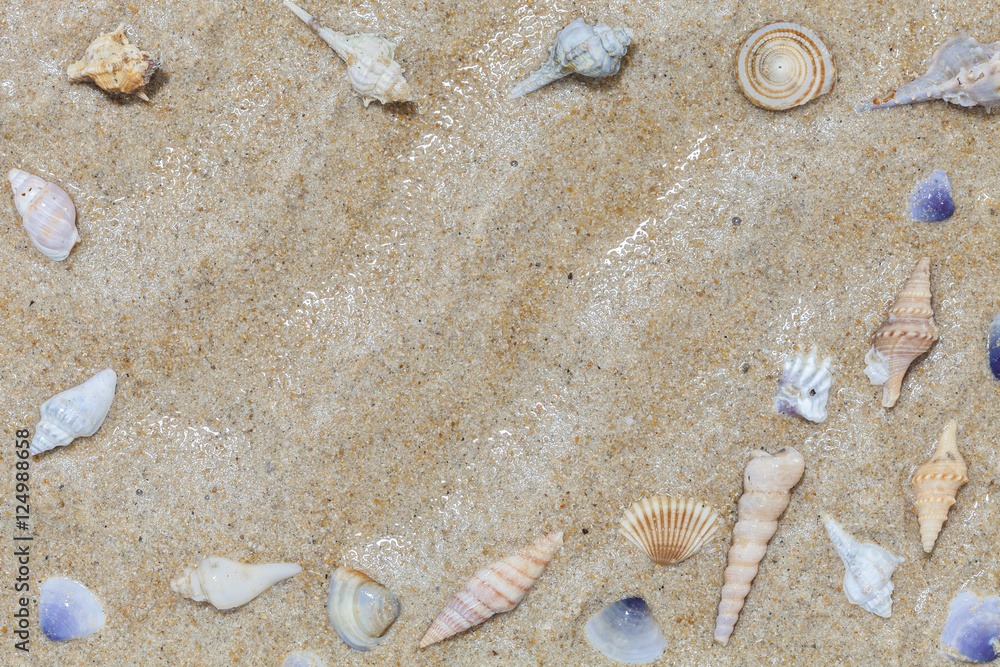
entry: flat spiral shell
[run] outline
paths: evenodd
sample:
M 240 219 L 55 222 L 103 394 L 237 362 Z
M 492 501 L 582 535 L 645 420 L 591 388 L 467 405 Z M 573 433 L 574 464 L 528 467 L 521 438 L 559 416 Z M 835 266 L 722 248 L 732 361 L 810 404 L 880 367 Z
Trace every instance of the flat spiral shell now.
M 772 110 L 783 110 L 804 104 L 819 96 L 831 92 L 837 75 L 832 56 L 822 39 L 808 27 L 789 22 L 780 21 L 762 25 L 747 37 L 736 56 L 737 79 L 743 93 L 755 105 Z

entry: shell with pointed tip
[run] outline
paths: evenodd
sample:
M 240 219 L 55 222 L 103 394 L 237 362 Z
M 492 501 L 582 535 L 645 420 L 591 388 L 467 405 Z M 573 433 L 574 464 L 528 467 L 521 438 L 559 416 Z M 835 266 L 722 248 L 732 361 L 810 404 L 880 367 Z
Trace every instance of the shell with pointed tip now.
M 281 663 L 281 667 L 326 667 L 325 662 L 315 653 L 311 651 L 296 650 L 288 654 Z
M 992 320 L 988 334 L 988 347 L 987 351 L 989 364 L 991 371 L 996 379 L 1000 381 L 1000 313 Z
M 753 104 L 769 110 L 785 110 L 804 104 L 821 95 L 831 92 L 836 80 L 836 70 L 832 56 L 822 39 L 811 28 L 791 22 L 779 21 L 766 24 L 753 31 L 744 41 L 736 56 L 737 80 L 743 93 Z
M 105 369 L 92 377 L 82 384 L 60 393 L 46 401 L 40 408 L 41 418 L 36 427 L 29 451 L 33 455 L 42 453 L 56 447 L 67 445 L 78 437 L 89 437 L 99 429 L 106 417 L 114 398 L 117 376 L 113 370 Z
M 21 170 L 11 169 L 8 175 L 13 192 L 15 205 L 30 240 L 37 249 L 52 260 L 61 261 L 67 258 L 72 248 L 80 239 L 76 224 L 76 209 L 70 196 L 58 186 Z
M 67 73 L 70 82 L 92 81 L 102 89 L 113 94 L 128 95 L 135 94 L 143 100 L 148 101 L 143 89 L 159 66 L 158 61 L 149 54 L 132 45 L 125 35 L 125 24 L 121 23 L 114 32 L 101 35 L 93 41 L 87 49 L 84 58 L 68 66 Z
M 951 186 L 950 179 L 944 171 L 936 170 L 914 188 L 909 198 L 909 214 L 915 220 L 921 222 L 939 222 L 947 219 L 954 214 L 955 208 L 951 193 Z
M 335 570 L 330 580 L 327 604 L 330 622 L 342 640 L 353 649 L 366 651 L 376 647 L 384 640 L 384 636 L 399 614 L 400 606 L 395 595 L 360 571 L 341 566 Z
M 885 97 L 861 106 L 860 110 L 884 109 L 909 104 L 939 99 L 964 107 L 982 105 L 988 112 L 1000 104 L 1000 43 L 984 44 L 963 34 L 946 41 L 932 56 L 927 72 L 922 76 L 902 86 Z
M 690 557 L 714 536 L 718 529 L 719 515 L 712 507 L 701 501 L 665 496 L 652 496 L 637 501 L 627 509 L 620 523 L 622 536 L 638 546 L 658 565 L 674 565 Z
M 819 424 L 827 418 L 826 407 L 832 382 L 832 376 L 830 372 L 831 357 L 825 358 L 819 367 L 816 363 L 816 347 L 814 346 L 806 358 L 801 353 L 796 357 L 785 361 L 777 395 L 774 400 L 775 409 L 779 414 L 802 417 Z
M 537 581 L 563 543 L 561 530 L 544 536 L 516 555 L 506 558 L 480 570 L 468 580 L 463 589 L 452 598 L 421 639 L 421 649 L 477 626 L 496 614 L 513 610 Z
M 931 552 L 951 507 L 955 503 L 959 488 L 968 482 L 968 468 L 957 446 L 957 422 L 951 419 L 943 431 L 938 445 L 931 458 L 915 471 L 911 480 L 915 493 L 915 510 L 919 523 L 922 547 L 927 554 Z
M 550 58 L 540 69 L 533 72 L 524 80 L 515 85 L 510 95 L 512 99 L 522 96 L 554 81 L 574 73 L 593 78 L 601 78 L 613 75 L 619 71 L 621 59 L 626 53 L 634 34 L 630 28 L 612 28 L 600 22 L 591 28 L 583 19 L 576 19 L 557 34 L 555 44 L 549 48 Z
M 56 578 L 43 582 L 39 602 L 39 624 L 46 637 L 51 641 L 59 642 L 88 636 L 104 628 L 106 616 L 100 603 L 86 587 L 75 581 L 63 578 Z
M 902 382 L 911 363 L 928 350 L 938 338 L 938 332 L 931 303 L 930 278 L 930 259 L 926 257 L 920 259 L 890 308 L 885 323 L 873 334 L 873 345 L 865 358 L 867 366 L 865 372 L 873 385 L 883 385 L 882 406 L 888 408 L 893 407 L 899 397 Z
M 728 555 L 714 635 L 715 640 L 723 645 L 727 644 L 771 538 L 777 530 L 777 521 L 789 504 L 791 490 L 802 477 L 805 465 L 802 455 L 792 447 L 785 447 L 773 455 L 757 449 L 752 454 L 744 473 L 744 491 L 738 503 L 738 520 L 733 530 L 732 543 Z
M 608 605 L 591 617 L 585 626 L 586 637 L 591 646 L 613 661 L 628 664 L 639 664 L 656 661 L 665 649 L 665 640 L 660 627 L 652 615 L 646 602 L 640 597 L 623 598 Z
M 944 655 L 960 661 L 979 663 L 991 662 L 1000 657 L 1000 598 L 996 597 L 981 598 L 973 593 L 966 591 L 955 597 L 951 603 L 948 617 L 941 638 Z
M 860 543 L 843 529 L 832 517 L 824 516 L 824 525 L 846 569 L 843 582 L 843 590 L 850 603 L 857 605 L 872 613 L 884 618 L 891 617 L 893 584 L 891 578 L 893 571 L 904 559 L 893 555 L 885 549 L 873 543 Z
M 383 104 L 413 100 L 411 88 L 403 76 L 400 64 L 394 60 L 395 43 L 378 35 L 363 33 L 348 35 L 322 26 L 318 20 L 290 0 L 284 0 L 284 5 L 319 35 L 347 63 L 349 76 L 353 88 L 362 98 L 366 108 L 373 99 Z
M 247 603 L 278 582 L 296 575 L 303 570 L 299 565 L 288 563 L 255 564 L 245 564 L 222 557 L 213 556 L 204 558 L 196 567 L 187 567 L 180 576 L 172 581 L 170 585 L 174 592 L 195 601 L 207 601 L 220 610 L 231 609 Z

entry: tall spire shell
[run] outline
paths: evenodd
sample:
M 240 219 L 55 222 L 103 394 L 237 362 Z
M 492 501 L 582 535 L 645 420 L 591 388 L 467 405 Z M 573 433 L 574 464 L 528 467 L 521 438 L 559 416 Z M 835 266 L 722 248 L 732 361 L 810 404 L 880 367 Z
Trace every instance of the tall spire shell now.
M 951 507 L 955 503 L 958 490 L 969 480 L 967 465 L 957 447 L 957 424 L 955 420 L 950 420 L 943 431 L 938 445 L 931 458 L 915 471 L 911 480 L 915 493 L 914 507 L 918 519 L 922 546 L 925 553 L 931 553 Z
M 719 519 L 718 512 L 702 501 L 664 496 L 651 496 L 637 501 L 627 509 L 620 523 L 622 536 L 641 548 L 656 565 L 673 565 L 681 562 L 694 554 L 715 535 L 718 529 Z
M 519 553 L 480 570 L 468 580 L 463 589 L 452 598 L 421 639 L 421 649 L 460 633 L 484 622 L 495 614 L 513 610 L 537 581 L 563 543 L 561 531 L 546 535 Z
M 73 247 L 80 239 L 76 224 L 76 209 L 71 197 L 59 186 L 19 169 L 10 169 L 8 176 L 14 195 L 14 203 L 31 242 L 44 255 L 56 261 L 61 261 L 67 258 Z
M 117 377 L 113 370 L 105 369 L 92 377 L 82 384 L 60 393 L 46 401 L 40 408 L 41 418 L 37 425 L 29 450 L 32 455 L 39 454 L 54 448 L 67 445 L 78 437 L 88 437 L 94 434 L 103 423 L 114 399 Z
M 886 320 L 873 336 L 873 344 L 865 359 L 867 365 L 865 372 L 873 385 L 883 385 L 882 406 L 892 408 L 898 400 L 902 383 L 909 367 L 914 360 L 929 350 L 938 337 L 938 331 L 931 303 L 930 278 L 930 259 L 924 256 L 919 261 L 890 308 Z

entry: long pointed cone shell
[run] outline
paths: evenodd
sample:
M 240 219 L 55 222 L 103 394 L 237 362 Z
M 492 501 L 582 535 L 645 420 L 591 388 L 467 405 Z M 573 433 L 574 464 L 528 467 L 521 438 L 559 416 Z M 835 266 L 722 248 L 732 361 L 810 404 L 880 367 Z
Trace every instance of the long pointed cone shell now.
M 504 559 L 479 571 L 469 579 L 462 590 L 452 598 L 421 639 L 420 649 L 434 644 L 482 623 L 495 614 L 509 611 L 515 608 L 535 583 L 563 543 L 561 531 L 544 536 L 518 554 Z
M 915 491 L 915 510 L 918 520 L 923 550 L 927 553 L 931 552 L 951 507 L 955 503 L 958 489 L 968 482 L 968 468 L 957 447 L 957 423 L 952 419 L 944 429 L 937 447 L 932 457 L 915 471 L 911 481 Z
M 754 451 L 744 473 L 744 492 L 738 503 L 738 520 L 733 530 L 732 544 L 728 554 L 714 637 L 721 645 L 727 645 L 769 542 L 777 528 L 777 521 L 789 504 L 791 490 L 802 477 L 805 464 L 802 455 L 790 446 L 772 455 L 763 451 Z

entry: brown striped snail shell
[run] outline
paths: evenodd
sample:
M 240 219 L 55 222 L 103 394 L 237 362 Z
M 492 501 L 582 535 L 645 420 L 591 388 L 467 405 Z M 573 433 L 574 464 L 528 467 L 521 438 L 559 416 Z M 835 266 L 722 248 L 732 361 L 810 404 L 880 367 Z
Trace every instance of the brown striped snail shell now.
M 832 91 L 836 78 L 836 70 L 832 56 L 822 39 L 811 28 L 791 22 L 779 21 L 760 26 L 746 38 L 736 56 L 737 80 L 744 95 L 755 105 L 772 110 L 783 110 L 804 104 L 819 96 Z

